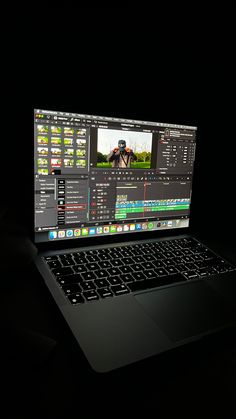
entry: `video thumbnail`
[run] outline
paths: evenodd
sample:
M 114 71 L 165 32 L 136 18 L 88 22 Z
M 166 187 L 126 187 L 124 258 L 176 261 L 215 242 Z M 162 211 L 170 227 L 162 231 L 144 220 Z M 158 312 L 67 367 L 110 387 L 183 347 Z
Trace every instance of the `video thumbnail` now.
M 51 151 L 52 155 L 61 155 L 61 149 L 59 148 L 51 148 Z
M 51 137 L 51 144 L 54 145 L 61 145 L 61 138 L 57 137 Z
M 108 129 L 98 129 L 97 154 L 97 167 L 106 168 L 126 168 L 139 169 L 150 168 L 151 164 L 151 157 L 152 137 L 151 133 L 132 131 L 128 131 Z
M 86 129 L 80 129 L 76 130 L 77 137 L 78 136 L 85 136 L 86 134 Z
M 84 149 L 77 149 L 76 151 L 76 155 L 79 157 L 84 157 L 86 154 L 86 150 Z
M 64 159 L 64 166 L 67 167 L 73 167 L 74 165 L 74 159 Z
M 74 129 L 70 127 L 64 127 L 64 134 L 67 135 L 73 135 L 74 133 Z
M 51 126 L 51 133 L 54 134 L 61 134 L 62 132 L 62 128 L 58 126 Z
M 38 174 L 43 175 L 48 175 L 48 169 L 44 168 L 40 168 L 39 170 L 38 168 Z
M 48 144 L 48 137 L 44 136 L 38 136 L 37 139 L 37 143 L 39 144 L 43 144 L 41 145 L 45 144 Z
M 78 167 L 85 168 L 86 166 L 86 160 L 76 160 L 76 165 L 77 169 Z
M 78 147 L 79 146 L 84 147 L 86 144 L 86 140 L 84 139 L 76 139 L 76 143 Z
M 48 165 L 48 160 L 44 158 L 40 158 L 36 161 L 38 162 L 38 166 L 40 167 L 44 167 Z
M 64 138 L 64 145 L 65 145 L 69 146 L 67 145 L 71 146 L 69 145 L 73 146 L 73 138 Z
M 51 161 L 51 166 L 54 167 L 61 167 L 62 163 L 62 159 L 58 159 L 52 158 Z
M 37 131 L 40 133 L 48 133 L 49 131 L 49 127 L 45 125 L 37 125 Z
M 72 148 L 66 148 L 64 151 L 65 156 L 73 156 L 74 154 L 74 149 Z
M 48 155 L 48 148 L 46 147 L 39 147 L 37 148 L 38 154 L 47 155 Z

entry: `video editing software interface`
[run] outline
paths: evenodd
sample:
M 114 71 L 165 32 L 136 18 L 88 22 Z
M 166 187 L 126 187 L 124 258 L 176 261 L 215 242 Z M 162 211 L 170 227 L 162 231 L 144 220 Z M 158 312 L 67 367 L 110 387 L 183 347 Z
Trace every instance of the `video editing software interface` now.
M 189 221 L 192 181 L 196 141 L 196 127 L 117 118 L 41 110 L 34 110 L 35 199 L 35 242 L 41 242 L 86 237 L 118 234 L 188 227 Z

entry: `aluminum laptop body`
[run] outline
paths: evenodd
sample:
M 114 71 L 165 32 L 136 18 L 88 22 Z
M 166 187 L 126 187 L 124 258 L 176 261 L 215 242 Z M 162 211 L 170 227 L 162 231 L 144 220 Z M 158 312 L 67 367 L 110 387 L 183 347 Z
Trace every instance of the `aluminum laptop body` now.
M 196 145 L 196 127 L 44 110 L 35 109 L 34 116 L 34 241 L 39 250 L 36 265 L 61 312 L 92 368 L 98 372 L 106 372 L 144 359 L 195 340 L 222 328 L 235 325 L 236 319 L 235 299 L 236 293 L 236 272 L 234 266 L 217 255 L 189 235 L 189 225 L 193 170 Z

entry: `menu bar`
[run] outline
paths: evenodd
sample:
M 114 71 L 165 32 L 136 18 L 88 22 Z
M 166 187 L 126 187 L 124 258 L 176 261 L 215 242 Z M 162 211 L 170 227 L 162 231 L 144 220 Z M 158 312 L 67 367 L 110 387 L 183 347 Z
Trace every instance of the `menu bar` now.
M 64 112 L 59 112 L 43 110 L 35 109 L 35 119 L 52 119 L 66 122 L 71 121 L 69 122 L 79 123 L 83 122 L 84 123 L 103 123 L 107 121 L 107 123 L 120 123 L 124 126 L 126 126 L 131 128 L 138 124 L 139 125 L 147 125 L 155 127 L 165 127 L 178 129 L 182 129 L 197 130 L 197 126 L 192 126 L 176 124 L 164 123 L 155 122 L 129 119 L 119 118 L 100 116 L 81 114 L 72 113 Z

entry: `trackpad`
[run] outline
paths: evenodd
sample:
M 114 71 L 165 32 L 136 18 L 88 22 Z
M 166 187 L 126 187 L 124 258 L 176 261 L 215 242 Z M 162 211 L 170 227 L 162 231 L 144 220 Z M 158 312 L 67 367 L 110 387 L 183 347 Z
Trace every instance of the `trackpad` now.
M 215 291 L 209 288 L 203 281 L 185 284 L 175 287 L 171 287 L 141 294 L 135 296 L 135 299 L 141 304 L 144 309 L 152 318 L 166 335 L 172 340 L 177 341 L 189 338 L 222 326 L 232 320 L 232 315 L 228 309 L 224 299 Z

